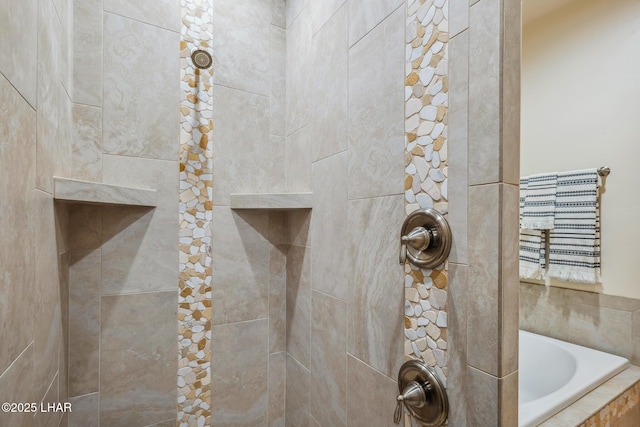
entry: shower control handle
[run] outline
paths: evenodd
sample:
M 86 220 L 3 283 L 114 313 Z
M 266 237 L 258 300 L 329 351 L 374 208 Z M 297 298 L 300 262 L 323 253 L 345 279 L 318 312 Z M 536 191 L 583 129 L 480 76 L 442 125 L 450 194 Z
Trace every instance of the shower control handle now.
M 407 259 L 417 267 L 432 268 L 437 266 L 445 261 L 450 251 L 451 245 L 451 231 L 447 221 L 442 214 L 433 209 L 425 209 L 423 210 L 417 210 L 410 214 L 404 221 L 401 232 L 399 263 L 404 264 Z
M 394 424 L 400 424 L 402 417 L 402 406 L 406 408 L 408 413 L 416 419 L 418 425 L 425 427 L 433 427 L 440 426 L 446 421 L 448 414 L 448 401 L 445 389 L 433 370 L 422 361 L 418 360 L 412 360 L 404 363 L 399 371 L 398 380 L 399 393 L 396 398 L 397 404 L 394 414 Z

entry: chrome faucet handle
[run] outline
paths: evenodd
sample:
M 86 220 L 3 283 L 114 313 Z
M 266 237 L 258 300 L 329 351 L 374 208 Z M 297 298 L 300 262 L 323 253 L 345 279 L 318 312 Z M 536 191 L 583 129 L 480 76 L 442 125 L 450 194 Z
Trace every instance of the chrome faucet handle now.
M 443 385 L 437 377 L 434 370 L 420 360 L 413 360 L 403 363 L 398 376 L 399 393 L 396 398 L 397 404 L 394 414 L 394 424 L 400 424 L 404 406 L 408 415 L 412 416 L 418 425 L 424 427 L 437 427 L 444 424 L 448 415 L 448 399 Z
M 451 231 L 447 221 L 442 214 L 432 209 L 419 209 L 410 214 L 403 223 L 400 235 L 400 253 L 399 260 L 402 265 L 407 259 L 413 264 L 422 268 L 433 268 L 445 262 L 451 248 Z
M 402 406 L 403 404 L 409 407 L 418 409 L 425 405 L 427 395 L 425 393 L 431 389 L 430 383 L 421 384 L 416 381 L 411 381 L 403 390 L 403 392 L 397 396 L 397 404 L 394 416 L 394 423 L 399 425 L 402 415 Z

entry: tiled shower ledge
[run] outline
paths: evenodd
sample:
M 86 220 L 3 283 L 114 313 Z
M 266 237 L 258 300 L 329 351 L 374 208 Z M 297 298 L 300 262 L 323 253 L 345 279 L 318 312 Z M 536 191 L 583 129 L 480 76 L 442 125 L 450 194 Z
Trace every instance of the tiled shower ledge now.
M 253 209 L 278 210 L 311 209 L 313 202 L 313 195 L 310 191 L 303 193 L 272 193 L 230 194 L 230 205 L 231 209 Z
M 626 390 L 640 380 L 640 367 L 632 365 L 631 366 L 587 394 L 563 410 L 539 425 L 539 427 L 578 426 L 586 421 L 592 416 L 597 413 Z
M 156 190 L 127 187 L 81 180 L 70 179 L 66 178 L 54 177 L 54 199 L 62 201 L 82 203 L 128 205 L 152 207 L 157 206 L 157 194 Z

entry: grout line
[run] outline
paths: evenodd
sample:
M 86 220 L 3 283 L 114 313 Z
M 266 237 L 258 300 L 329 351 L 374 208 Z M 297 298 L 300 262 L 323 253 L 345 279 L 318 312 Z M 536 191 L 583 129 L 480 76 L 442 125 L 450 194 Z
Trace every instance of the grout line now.
M 16 362 L 28 349 L 33 343 L 34 345 L 34 340 L 31 340 L 24 349 L 19 355 L 15 357 L 9 366 L 0 374 L 0 378 L 6 374 L 13 367 Z
M 115 12 L 103 9 L 102 11 L 104 14 L 108 14 L 126 19 L 139 23 L 151 26 L 155 28 L 171 32 L 175 34 L 181 35 L 181 30 L 174 30 L 154 24 L 147 22 L 143 21 L 139 19 L 128 16 Z M 181 20 L 179 24 L 182 24 Z M 104 3 L 103 6 L 104 8 Z

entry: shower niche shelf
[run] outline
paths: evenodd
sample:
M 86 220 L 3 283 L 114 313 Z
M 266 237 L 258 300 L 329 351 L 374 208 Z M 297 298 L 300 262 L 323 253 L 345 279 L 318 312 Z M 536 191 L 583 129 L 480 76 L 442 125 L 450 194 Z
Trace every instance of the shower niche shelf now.
M 230 205 L 231 209 L 259 209 L 266 210 L 283 211 L 301 209 L 311 209 L 313 204 L 313 193 L 309 192 L 303 192 L 299 193 L 254 193 L 230 194 Z
M 104 204 L 157 207 L 157 194 L 156 190 L 121 186 L 88 181 L 54 177 L 54 199 L 60 201 L 93 204 Z

